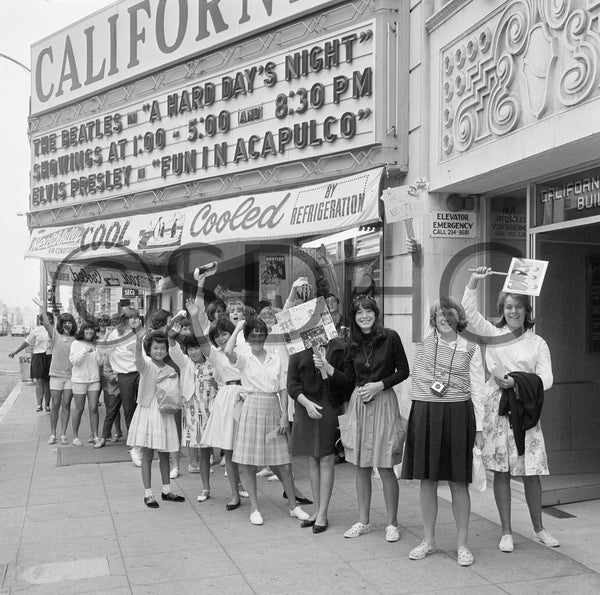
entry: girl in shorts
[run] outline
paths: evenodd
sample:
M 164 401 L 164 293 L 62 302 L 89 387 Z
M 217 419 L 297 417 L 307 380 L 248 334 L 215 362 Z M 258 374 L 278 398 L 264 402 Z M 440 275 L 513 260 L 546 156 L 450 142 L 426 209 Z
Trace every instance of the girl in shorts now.
M 84 321 L 79 328 L 75 336 L 76 340 L 72 343 L 70 351 L 70 359 L 72 366 L 72 390 L 75 403 L 75 409 L 73 415 L 73 445 L 82 446 L 82 442 L 79 437 L 79 429 L 87 395 L 88 401 L 90 424 L 95 448 L 100 448 L 100 438 L 98 434 L 99 419 L 98 406 L 100 391 L 100 364 L 103 358 L 96 348 L 97 335 L 93 325 Z
M 75 339 L 77 328 L 75 320 L 71 314 L 65 313 L 58 316 L 56 329 L 51 324 L 44 306 L 40 301 L 33 300 L 40 308 L 40 313 L 44 327 L 51 339 L 52 357 L 50 368 L 51 416 L 50 414 L 51 434 L 47 444 L 55 444 L 59 412 L 62 407 L 61 425 L 63 430 L 60 439 L 61 446 L 69 443 L 66 436 L 70 415 L 70 409 L 72 397 L 72 386 L 71 377 L 72 365 L 69 358 L 71 345 Z

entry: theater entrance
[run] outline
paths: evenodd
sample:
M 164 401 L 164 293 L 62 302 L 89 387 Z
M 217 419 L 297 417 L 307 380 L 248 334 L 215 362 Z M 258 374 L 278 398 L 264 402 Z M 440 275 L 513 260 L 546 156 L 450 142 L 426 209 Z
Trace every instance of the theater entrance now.
M 566 221 L 545 226 L 546 231 L 532 229 L 531 243 L 533 258 L 550 261 L 541 296 L 535 300 L 536 332 L 546 340 L 551 350 L 555 386 L 546 394 L 542 423 L 548 453 L 551 476 L 543 478 L 543 504 L 548 505 L 600 498 L 600 368 L 600 217 L 596 216 L 578 221 Z

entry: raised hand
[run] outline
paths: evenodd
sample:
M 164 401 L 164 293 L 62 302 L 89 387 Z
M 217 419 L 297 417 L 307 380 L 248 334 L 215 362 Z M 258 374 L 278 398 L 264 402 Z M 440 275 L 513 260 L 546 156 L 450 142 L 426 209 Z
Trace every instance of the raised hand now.
M 472 278 L 479 280 L 484 279 L 491 276 L 492 274 L 492 268 L 484 265 L 484 266 L 477 267 L 472 273 Z
M 191 317 L 197 317 L 199 312 L 199 308 L 194 299 L 190 298 L 189 297 L 186 301 L 185 305 L 187 310 Z
M 181 324 L 180 322 L 176 320 L 177 321 L 172 321 L 168 328 L 167 333 L 169 336 L 173 337 L 180 333 L 181 331 Z

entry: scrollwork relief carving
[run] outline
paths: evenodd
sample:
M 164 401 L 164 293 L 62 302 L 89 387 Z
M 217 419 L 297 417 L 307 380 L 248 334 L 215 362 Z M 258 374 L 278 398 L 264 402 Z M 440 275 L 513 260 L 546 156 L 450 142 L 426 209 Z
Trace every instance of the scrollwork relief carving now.
M 442 51 L 442 95 L 440 133 L 442 159 L 448 159 L 504 136 L 518 129 L 572 108 L 583 102 L 600 96 L 600 3 L 587 0 L 513 0 L 502 10 L 492 13 L 477 26 L 459 37 Z M 453 23 L 461 22 L 459 13 Z

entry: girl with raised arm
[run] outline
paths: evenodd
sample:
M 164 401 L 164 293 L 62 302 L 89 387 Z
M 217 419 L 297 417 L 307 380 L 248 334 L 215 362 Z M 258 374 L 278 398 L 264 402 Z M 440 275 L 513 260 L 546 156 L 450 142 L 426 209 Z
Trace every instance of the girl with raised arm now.
M 52 349 L 52 356 L 49 373 L 50 377 L 51 411 L 50 418 L 51 434 L 47 444 L 55 444 L 59 413 L 62 409 L 61 421 L 62 433 L 60 437 L 60 445 L 68 445 L 67 433 L 72 397 L 72 383 L 71 379 L 72 365 L 69 358 L 71 345 L 75 339 L 77 328 L 75 320 L 71 314 L 65 313 L 58 316 L 55 329 L 50 322 L 46 310 L 40 301 L 33 300 L 39 307 L 43 325 L 50 337 Z
M 256 478 L 257 466 L 270 466 L 281 479 L 288 497 L 290 516 L 302 521 L 310 518 L 296 503 L 287 436 L 288 429 L 287 408 L 287 395 L 282 382 L 282 373 L 280 359 L 266 350 L 264 344 L 268 334 L 267 323 L 257 318 L 252 318 L 247 321 L 239 321 L 225 348 L 224 352 L 231 363 L 239 369 L 245 397 L 241 411 L 234 446 L 233 459 L 240 467 L 240 473 L 248 490 L 252 509 L 249 521 L 255 525 L 263 525 L 263 519 L 258 507 Z M 245 338 L 250 347 L 250 354 L 238 354 L 235 349 L 238 335 L 243 329 Z
M 486 344 L 485 362 L 491 374 L 486 385 L 485 410 L 483 425 L 484 446 L 483 451 L 484 466 L 494 472 L 494 493 L 502 528 L 502 535 L 499 545 L 501 551 L 510 552 L 514 550 L 511 522 L 511 476 L 518 476 L 522 478 L 527 503 L 534 530 L 533 539 L 549 547 L 559 547 L 559 541 L 544 529 L 542 519 L 542 496 L 540 476 L 549 474 L 544 439 L 539 421 L 518 439 L 503 406 L 522 374 L 534 375 L 528 380 L 539 380 L 539 389 L 543 391 L 551 388 L 553 380 L 550 352 L 546 343 L 541 337 L 533 333 L 534 320 L 529 296 L 501 292 L 498 298 L 499 323 L 493 324 L 486 320 L 477 309 L 477 284 L 492 275 L 491 267 L 481 266 L 472 273 L 464 294 L 462 303 L 465 309 L 470 331 L 479 335 Z

